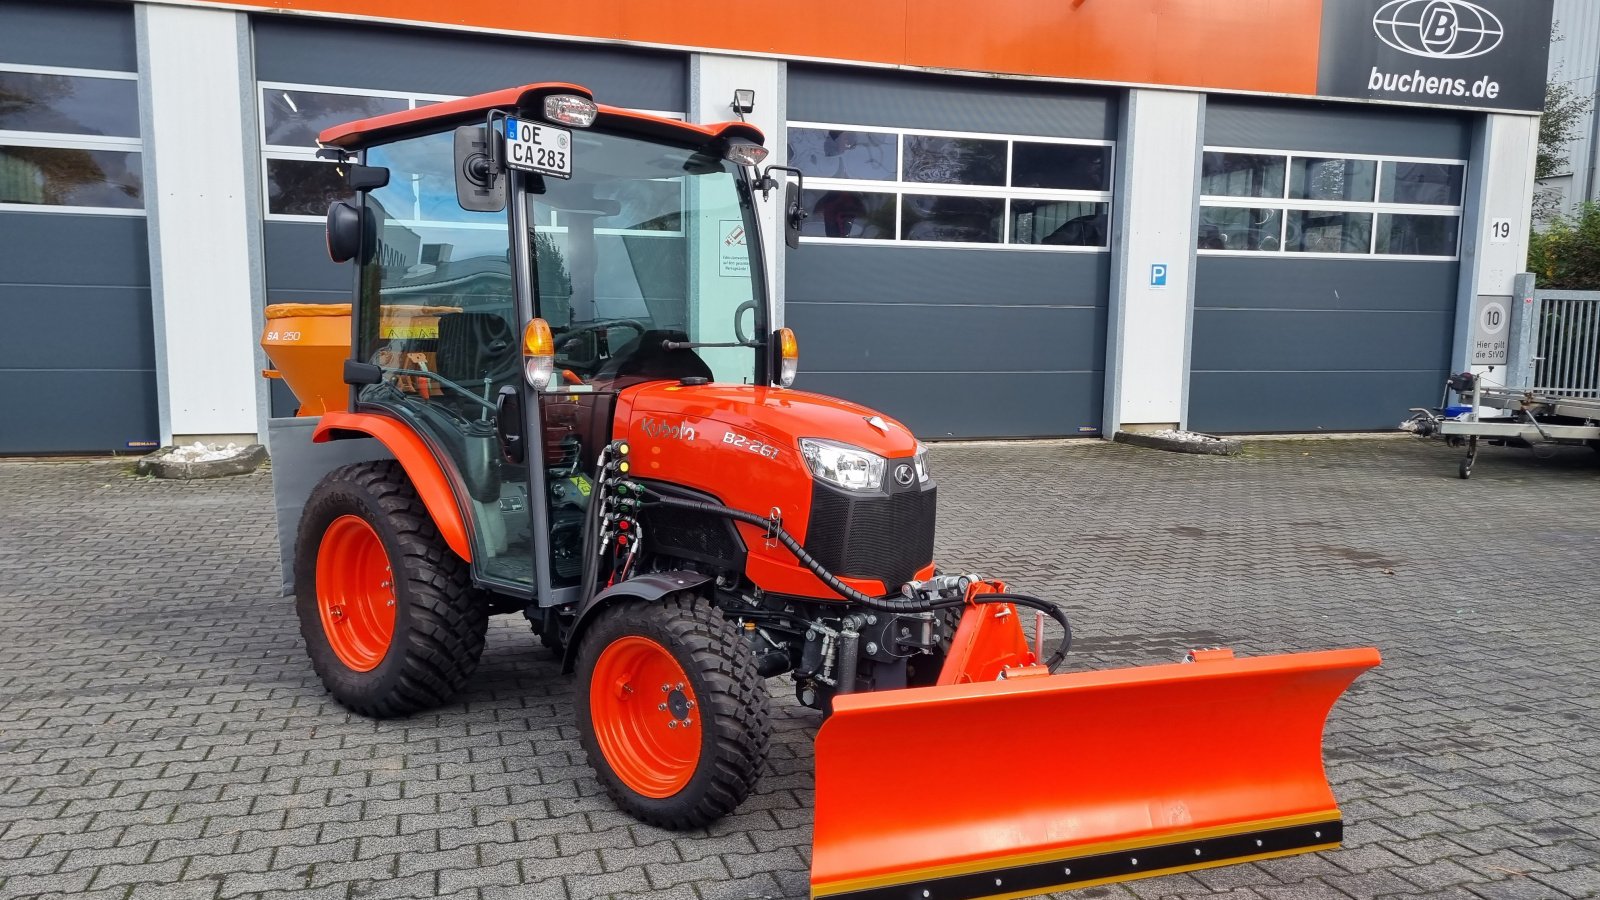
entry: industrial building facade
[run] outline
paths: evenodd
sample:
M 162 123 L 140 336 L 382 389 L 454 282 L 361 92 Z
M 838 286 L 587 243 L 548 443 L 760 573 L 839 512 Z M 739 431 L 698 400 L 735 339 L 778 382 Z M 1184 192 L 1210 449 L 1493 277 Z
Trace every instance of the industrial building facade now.
M 1474 314 L 1523 268 L 1551 13 L 1550 0 L 1118 1 L 1051 5 L 1004 0 L 974 23 L 956 2 L 849 9 L 858 27 L 760 21 L 703 4 L 533 14 L 483 0 L 262 0 L 258 2 L 7 2 L 0 10 L 0 371 L 0 454 L 137 450 L 198 436 L 265 436 L 268 418 L 295 414 L 293 395 L 260 377 L 262 310 L 271 302 L 349 302 L 352 272 L 327 260 L 321 214 L 345 190 L 330 164 L 315 157 L 315 134 L 333 124 L 517 84 L 556 79 L 587 85 L 602 102 L 704 121 L 728 120 L 734 90 L 756 91 L 751 120 L 765 130 L 774 157 L 805 172 L 806 221 L 800 248 L 766 247 L 784 322 L 801 337 L 801 387 L 857 400 L 899 418 L 926 439 L 1085 436 L 1148 425 L 1222 432 L 1364 431 L 1391 428 L 1495 336 Z M 416 266 L 441 264 L 440 250 L 422 247 Z

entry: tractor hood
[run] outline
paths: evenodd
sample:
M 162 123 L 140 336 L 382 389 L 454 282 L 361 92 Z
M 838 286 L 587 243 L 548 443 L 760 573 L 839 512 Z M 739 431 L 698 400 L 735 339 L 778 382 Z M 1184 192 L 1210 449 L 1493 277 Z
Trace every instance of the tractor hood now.
M 860 405 L 830 397 L 775 387 L 660 382 L 625 389 L 619 397 L 613 434 L 627 439 L 633 477 L 695 492 L 718 503 L 759 516 L 780 518 L 787 531 L 804 541 L 821 562 L 858 589 L 880 596 L 910 579 L 931 577 L 935 484 L 929 479 L 918 481 L 915 437 L 902 425 Z M 741 564 L 747 577 L 769 593 L 832 600 L 838 596 L 785 550 L 765 540 L 762 530 L 742 521 L 736 526 L 745 549 Z M 890 460 L 879 488 L 850 491 L 816 478 L 801 452 L 800 439 L 817 438 L 855 447 Z M 704 553 L 714 526 L 690 527 L 680 520 L 669 527 L 694 538 L 686 552 Z
M 906 426 L 869 408 L 839 399 L 791 389 L 742 385 L 686 385 L 657 382 L 624 393 L 624 408 L 631 406 L 631 424 L 648 432 L 687 426 L 698 430 L 700 440 L 735 441 L 740 433 L 790 451 L 797 450 L 800 437 L 824 438 L 858 447 L 887 458 L 909 457 L 916 452 L 917 440 Z M 731 440 L 725 436 L 729 430 L 736 435 Z M 711 422 L 724 427 L 707 427 Z

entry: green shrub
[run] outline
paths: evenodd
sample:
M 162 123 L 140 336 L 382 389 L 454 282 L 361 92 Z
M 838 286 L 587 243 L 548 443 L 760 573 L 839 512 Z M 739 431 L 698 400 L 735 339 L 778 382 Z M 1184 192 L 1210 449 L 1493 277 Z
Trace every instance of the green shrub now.
M 1536 286 L 1540 289 L 1583 290 L 1600 290 L 1600 203 L 1586 202 L 1573 218 L 1558 217 L 1551 221 L 1544 232 L 1534 232 L 1531 236 L 1528 261 L 1529 269 L 1536 277 Z

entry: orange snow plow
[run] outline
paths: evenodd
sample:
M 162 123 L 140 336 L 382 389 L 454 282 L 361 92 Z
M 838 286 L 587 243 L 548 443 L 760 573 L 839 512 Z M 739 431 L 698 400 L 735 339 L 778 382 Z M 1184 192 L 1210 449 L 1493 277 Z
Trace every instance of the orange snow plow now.
M 1332 705 L 1359 674 L 1381 662 L 1377 650 L 1366 648 L 1235 659 L 1229 650 L 1195 651 L 1189 663 L 1047 676 L 1037 665 L 1008 670 L 1004 679 L 967 682 L 947 671 L 938 686 L 840 696 L 817 737 L 812 897 L 860 900 L 1011 898 L 1332 848 L 1341 842 L 1342 820 L 1322 767 L 1321 732 Z M 1023 635 L 1008 607 L 969 607 L 962 622 L 995 621 L 990 643 L 1009 630 L 1018 643 Z M 1033 763 L 1025 768 L 995 765 L 1022 750 Z M 885 760 L 882 747 L 918 748 Z M 984 760 L 986 774 L 971 775 L 970 762 Z M 895 797 L 933 799 L 927 803 L 895 804 Z M 880 811 L 863 815 L 863 802 Z

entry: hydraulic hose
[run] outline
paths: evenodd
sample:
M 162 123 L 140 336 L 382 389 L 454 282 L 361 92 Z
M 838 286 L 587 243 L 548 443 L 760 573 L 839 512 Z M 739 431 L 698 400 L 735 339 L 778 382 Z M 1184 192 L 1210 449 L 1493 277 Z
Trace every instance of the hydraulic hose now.
M 961 606 L 966 602 L 965 598 L 930 600 L 906 598 L 879 598 L 852 588 L 815 560 L 794 537 L 773 520 L 719 504 L 666 496 L 641 485 L 642 492 L 651 499 L 646 500 L 646 506 L 663 506 L 724 517 L 764 529 L 789 550 L 796 559 L 832 590 L 843 598 L 875 611 L 890 613 L 918 613 Z M 1011 593 L 986 593 L 972 596 L 974 604 L 1008 603 L 1038 610 L 1051 617 L 1062 628 L 1063 636 L 1045 665 L 1053 673 L 1063 662 L 1071 644 L 1073 634 L 1070 622 L 1058 605 L 1033 596 Z
M 1044 664 L 1053 673 L 1062 664 L 1071 646 L 1073 635 L 1071 624 L 1064 613 L 1057 604 L 1027 595 L 998 592 L 976 595 L 972 598 L 974 603 L 982 604 L 991 603 L 1009 603 L 1042 611 L 1062 627 L 1063 635 L 1054 652 Z

